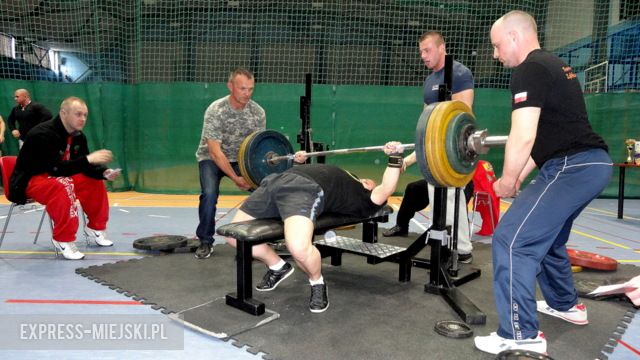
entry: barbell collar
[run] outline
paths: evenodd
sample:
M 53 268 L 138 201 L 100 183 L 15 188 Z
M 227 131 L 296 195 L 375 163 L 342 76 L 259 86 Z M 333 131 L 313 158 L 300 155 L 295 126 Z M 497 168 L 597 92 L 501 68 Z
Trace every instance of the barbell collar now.
M 508 136 L 488 136 L 488 129 L 475 131 L 467 140 L 467 145 L 471 151 L 477 154 L 488 154 L 490 147 L 495 147 L 504 146 L 507 142 Z

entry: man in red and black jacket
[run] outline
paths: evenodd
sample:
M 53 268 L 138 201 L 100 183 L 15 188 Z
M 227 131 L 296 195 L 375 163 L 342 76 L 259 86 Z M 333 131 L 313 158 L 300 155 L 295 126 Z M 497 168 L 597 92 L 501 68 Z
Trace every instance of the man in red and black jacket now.
M 112 246 L 112 241 L 106 239 L 105 231 L 109 215 L 107 192 L 103 180 L 114 180 L 119 174 L 119 170 L 108 169 L 105 165 L 113 159 L 111 151 L 103 149 L 89 153 L 86 136 L 82 132 L 87 120 L 88 112 L 86 102 L 76 97 L 71 97 L 63 100 L 58 117 L 35 126 L 28 134 L 18 156 L 15 168 L 10 180 L 9 196 L 11 201 L 23 205 L 28 199 L 32 199 L 46 206 L 46 210 L 53 221 L 53 243 L 62 253 L 65 258 L 73 260 L 82 259 L 85 255 L 79 251 L 75 244 L 76 233 L 79 225 L 76 199 L 80 201 L 83 211 L 88 215 L 88 224 L 84 230 L 86 235 L 100 246 Z

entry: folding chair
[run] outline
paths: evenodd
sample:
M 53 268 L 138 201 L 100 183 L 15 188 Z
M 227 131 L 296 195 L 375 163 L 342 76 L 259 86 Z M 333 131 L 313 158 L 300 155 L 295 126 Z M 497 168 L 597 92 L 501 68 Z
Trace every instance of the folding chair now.
M 14 203 L 9 200 L 9 180 L 14 169 L 17 157 L 15 156 L 4 156 L 0 158 L 0 170 L 2 177 L 2 182 L 5 196 L 11 203 L 7 217 L 4 224 L 2 233 L 0 236 L 0 248 L 1 246 L 6 233 L 6 231 L 14 209 L 19 204 Z M 36 232 L 35 238 L 33 243 L 36 244 L 40 233 L 41 229 L 46 213 L 45 209 L 43 209 L 43 213 L 39 223 L 38 228 Z M 34 201 L 29 199 L 27 203 L 34 203 Z M 52 227 L 51 220 L 50 221 L 51 228 Z

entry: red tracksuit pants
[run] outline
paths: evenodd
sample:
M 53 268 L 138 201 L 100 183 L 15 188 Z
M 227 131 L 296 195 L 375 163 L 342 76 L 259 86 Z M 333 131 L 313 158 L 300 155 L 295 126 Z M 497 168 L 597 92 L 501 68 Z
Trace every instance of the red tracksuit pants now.
M 104 230 L 108 221 L 109 213 L 109 206 L 106 188 L 103 180 L 94 179 L 82 174 L 77 174 L 70 177 L 52 177 L 42 173 L 31 178 L 26 191 L 26 196 L 46 206 L 46 210 L 53 223 L 53 239 L 60 242 L 68 242 L 75 241 L 77 231 L 79 226 L 78 211 L 76 204 L 76 199 L 80 201 L 83 210 L 88 218 L 88 227 L 94 230 Z

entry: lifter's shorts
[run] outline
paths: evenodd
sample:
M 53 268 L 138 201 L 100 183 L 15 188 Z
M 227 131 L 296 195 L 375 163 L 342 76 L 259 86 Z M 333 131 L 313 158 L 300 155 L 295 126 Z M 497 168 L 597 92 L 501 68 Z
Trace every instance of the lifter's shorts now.
M 261 181 L 260 185 L 247 199 L 241 206 L 240 210 L 255 218 L 280 218 L 284 220 L 291 216 L 298 215 L 306 217 L 313 221 L 321 214 L 323 207 L 324 192 L 318 184 L 303 176 L 296 174 L 284 172 L 286 173 L 270 174 Z

